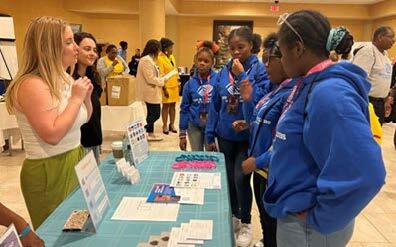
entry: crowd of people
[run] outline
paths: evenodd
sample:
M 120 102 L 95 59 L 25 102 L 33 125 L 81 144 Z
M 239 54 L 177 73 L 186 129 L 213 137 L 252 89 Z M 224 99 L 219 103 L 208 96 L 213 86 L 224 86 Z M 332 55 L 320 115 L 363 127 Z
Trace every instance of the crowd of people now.
M 141 55 L 138 49 L 128 66 L 126 61 L 128 44 L 122 40 L 119 50 L 115 45 L 107 45 L 106 55 L 99 59 L 95 37 L 88 33 L 72 33 L 70 26 L 58 18 L 42 17 L 32 20 L 25 37 L 22 62 L 17 75 L 8 88 L 6 100 L 8 110 L 15 114 L 25 143 L 26 157 L 21 169 L 21 187 L 34 229 L 38 228 L 53 211 L 78 186 L 74 167 L 85 154 L 92 150 L 99 164 L 99 152 L 102 141 L 99 98 L 102 92 L 101 82 L 110 76 L 129 73 L 136 75 L 138 99 L 145 102 L 147 108 L 146 129 L 150 141 L 160 141 L 162 137 L 154 134 L 154 123 L 162 116 L 162 134 L 178 133 L 180 150 L 187 150 L 188 141 L 192 151 L 217 151 L 224 154 L 234 233 L 237 246 L 250 246 L 252 240 L 251 211 L 254 193 L 259 210 L 263 239 L 256 243 L 257 247 L 327 246 L 336 247 L 346 246 L 352 236 L 355 218 L 379 191 L 384 183 L 386 174 L 380 147 L 376 141 L 371 127 L 377 119 L 369 114 L 370 101 L 381 124 L 391 115 L 395 89 L 391 90 L 392 66 L 386 52 L 393 44 L 395 35 L 391 27 L 380 27 L 374 33 L 373 42 L 357 51 L 352 61 L 333 62 L 329 59 L 330 51 L 347 58 L 352 51 L 353 35 L 344 27 L 331 28 L 327 18 L 317 11 L 303 10 L 280 16 L 278 33 L 267 34 L 262 43 L 260 36 L 247 27 L 235 28 L 228 37 L 229 51 L 232 57 L 219 71 L 214 71 L 216 45 L 211 41 L 200 42 L 195 53 L 193 74 L 182 90 L 179 130 L 175 127 L 176 105 L 179 100 L 179 89 L 178 75 L 171 72 L 177 69 L 173 51 L 174 42 L 167 38 L 148 40 Z M 0 224 L 7 225 L 13 221 L 25 246 L 44 246 L 43 242 L 23 219 L 0 203 Z M 257 57 L 262 45 L 263 57 Z M 250 182 L 253 175 L 253 194 Z

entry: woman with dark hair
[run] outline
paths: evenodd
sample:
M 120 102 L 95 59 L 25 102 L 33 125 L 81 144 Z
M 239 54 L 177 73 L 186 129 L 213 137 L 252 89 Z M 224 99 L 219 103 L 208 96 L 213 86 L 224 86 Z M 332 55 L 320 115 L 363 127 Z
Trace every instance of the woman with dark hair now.
M 77 63 L 75 66 L 72 77 L 75 79 L 86 76 L 91 82 L 93 86 L 93 90 L 91 95 L 91 99 L 93 110 L 91 117 L 88 122 L 81 126 L 81 143 L 85 149 L 86 152 L 93 151 L 97 164 L 100 164 L 100 146 L 102 143 L 101 114 L 101 105 L 99 100 L 103 91 L 99 74 L 95 68 L 95 63 L 98 57 L 96 45 L 96 40 L 92 34 L 84 32 L 74 33 L 74 40 L 79 48 Z
M 168 135 L 169 131 L 174 133 L 178 133 L 174 125 L 176 114 L 176 104 L 179 100 L 179 87 L 178 76 L 174 75 L 166 82 L 163 88 L 162 99 L 162 109 L 163 133 Z M 167 38 L 161 38 L 160 42 L 161 44 L 161 51 L 158 57 L 157 64 L 159 68 L 161 75 L 165 75 L 174 70 L 177 70 L 175 59 L 173 55 L 173 48 L 174 42 Z M 168 127 L 168 115 L 170 120 Z
M 252 239 L 251 218 L 252 194 L 250 183 L 250 175 L 244 175 L 241 167 L 242 161 L 246 159 L 248 146 L 249 132 L 246 128 L 240 132 L 236 132 L 233 127 L 233 122 L 237 120 L 244 120 L 244 115 L 242 109 L 242 104 L 243 100 L 240 94 L 240 85 L 242 81 L 247 80 L 254 90 L 251 101 L 255 104 L 261 99 L 267 89 L 269 83 L 267 79 L 265 67 L 251 51 L 257 49 L 252 30 L 246 27 L 241 27 L 232 31 L 229 36 L 229 47 L 233 59 L 224 66 L 219 72 L 214 85 L 208 120 L 205 131 L 206 138 L 208 143 L 207 150 L 212 151 L 216 150 L 215 137 L 217 137 L 220 152 L 224 153 L 230 194 L 234 230 L 237 236 L 237 246 L 249 246 Z
M 117 47 L 113 44 L 111 44 L 107 46 L 106 51 L 106 56 L 100 58 L 97 63 L 97 70 L 99 73 L 103 82 L 105 82 L 107 77 L 117 75 L 123 74 L 127 74 L 129 73 L 129 69 L 128 65 L 124 59 L 120 56 L 119 56 L 117 52 Z
M 162 93 L 162 87 L 164 86 L 165 78 L 160 76 L 160 73 L 156 63 L 159 53 L 161 50 L 161 45 L 159 41 L 152 39 L 147 42 L 146 44 L 139 63 L 136 77 L 137 79 L 137 99 L 145 102 L 147 109 L 147 116 L 146 120 L 147 124 L 145 127 L 148 134 L 148 141 L 158 141 L 162 140 L 162 138 L 154 134 L 154 123 L 159 119 L 161 111 Z
M 331 29 L 328 19 L 316 11 L 302 10 L 289 15 L 282 15 L 280 19 L 279 44 L 282 55 L 281 60 L 286 74 L 291 78 L 299 78 L 287 99 L 277 126 L 269 168 L 268 186 L 263 198 L 266 210 L 273 217 L 277 218 L 277 243 L 279 247 L 304 246 L 331 246 L 337 247 L 346 246 L 352 236 L 354 225 L 354 219 L 384 185 L 385 171 L 380 148 L 374 139 L 370 130 L 367 95 L 371 85 L 366 79 L 366 73 L 359 67 L 351 63 L 343 62 L 334 64 L 328 59 L 330 51 L 335 50 L 340 54 L 349 53 L 353 42 L 353 36 L 343 27 Z

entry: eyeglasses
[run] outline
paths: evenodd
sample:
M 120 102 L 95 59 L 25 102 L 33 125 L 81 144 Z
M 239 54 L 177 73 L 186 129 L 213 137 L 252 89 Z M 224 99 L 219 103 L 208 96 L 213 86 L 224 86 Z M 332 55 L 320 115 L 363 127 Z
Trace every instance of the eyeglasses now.
M 277 25 L 279 25 L 279 26 L 283 24 L 284 23 L 289 27 L 298 38 L 303 45 L 304 47 L 304 42 L 301 36 L 296 30 L 287 20 L 287 19 L 290 15 L 289 13 L 285 13 L 280 15 L 278 21 L 277 20 Z
M 273 58 L 279 58 L 279 59 L 283 56 L 275 55 L 264 55 L 263 58 L 263 64 L 265 65 L 271 63 L 272 60 L 273 62 Z

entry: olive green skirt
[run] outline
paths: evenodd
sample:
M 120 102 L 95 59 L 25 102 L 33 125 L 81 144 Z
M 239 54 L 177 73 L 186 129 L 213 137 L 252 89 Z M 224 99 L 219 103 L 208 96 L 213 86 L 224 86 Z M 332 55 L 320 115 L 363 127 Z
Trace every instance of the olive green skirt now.
M 21 186 L 22 191 L 25 201 L 34 229 L 37 229 L 45 220 L 64 200 L 70 193 L 74 191 L 78 184 L 78 182 L 74 168 L 84 155 L 84 151 L 82 146 L 79 147 L 58 155 L 52 157 L 40 159 L 25 159 L 22 168 L 20 176 Z

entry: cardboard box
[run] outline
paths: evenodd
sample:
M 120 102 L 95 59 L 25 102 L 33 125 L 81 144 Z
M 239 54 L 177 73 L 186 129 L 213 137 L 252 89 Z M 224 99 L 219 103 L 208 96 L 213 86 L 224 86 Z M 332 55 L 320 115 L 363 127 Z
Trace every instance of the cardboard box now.
M 129 105 L 135 101 L 135 87 L 136 79 L 130 75 L 121 75 L 107 78 L 107 100 L 109 106 L 125 106 Z

